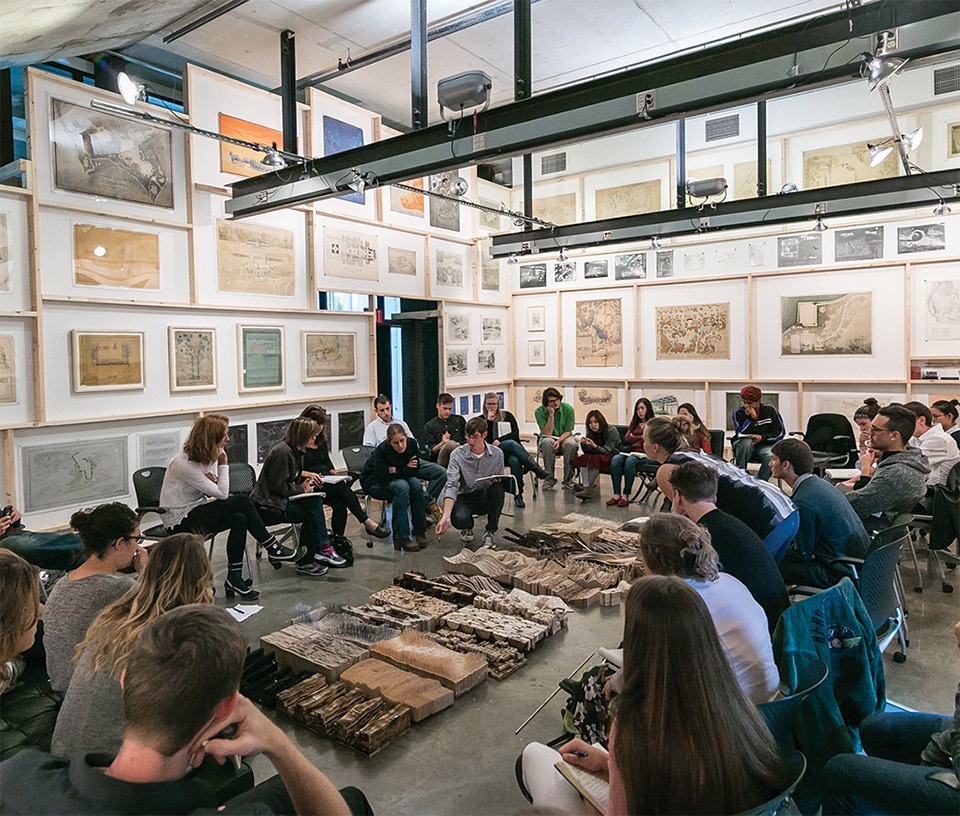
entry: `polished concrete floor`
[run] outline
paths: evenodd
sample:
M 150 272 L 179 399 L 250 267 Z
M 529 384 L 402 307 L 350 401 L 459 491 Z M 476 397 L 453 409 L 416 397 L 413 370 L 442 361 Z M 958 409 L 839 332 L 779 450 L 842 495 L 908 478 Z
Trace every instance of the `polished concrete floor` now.
M 547 741 L 561 733 L 560 712 L 566 696 L 560 691 L 519 734 L 513 733 L 557 687 L 557 680 L 577 669 L 600 646 L 616 645 L 623 631 L 620 608 L 595 608 L 571 614 L 568 629 L 540 644 L 531 654 L 528 665 L 502 682 L 487 680 L 448 709 L 415 725 L 400 740 L 371 758 L 363 757 L 281 717 L 277 719 L 304 753 L 339 786 L 354 785 L 363 789 L 378 814 L 511 814 L 527 806 L 514 781 L 514 760 L 529 740 Z M 405 569 L 418 569 L 432 576 L 443 572 L 442 556 L 460 551 L 457 533 L 448 531 L 439 542 L 431 531 L 429 548 L 419 553 L 395 553 L 388 540 L 368 550 L 352 518 L 347 531 L 356 545 L 357 561 L 351 569 L 332 570 L 322 579 L 298 577 L 289 565 L 275 572 L 265 561 L 253 568 L 264 609 L 243 623 L 255 648 L 261 635 L 283 627 L 296 605 L 361 603 Z M 924 594 L 911 593 L 915 573 L 903 566 L 909 597 L 910 646 L 906 664 L 892 661 L 893 645 L 884 656 L 888 699 L 916 709 L 950 713 L 960 672 L 960 655 L 951 628 L 960 615 L 956 595 L 942 594 L 938 580 L 927 574 Z M 647 505 L 609 509 L 600 502 L 580 503 L 568 491 L 543 493 L 501 524 L 521 531 L 574 511 L 622 520 L 651 513 L 659 495 Z M 259 779 L 271 775 L 270 763 L 260 757 L 251 761 Z M 224 577 L 222 539 L 214 560 L 219 581 Z M 950 574 L 960 591 L 960 570 Z M 217 603 L 225 603 L 220 590 Z

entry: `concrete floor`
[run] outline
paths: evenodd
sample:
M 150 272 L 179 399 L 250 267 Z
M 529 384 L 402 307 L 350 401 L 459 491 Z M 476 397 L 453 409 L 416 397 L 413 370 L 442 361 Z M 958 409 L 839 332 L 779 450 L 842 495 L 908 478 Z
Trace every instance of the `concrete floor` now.
M 622 633 L 621 608 L 595 608 L 571 614 L 568 629 L 540 644 L 530 655 L 528 665 L 502 682 L 487 680 L 448 709 L 417 724 L 397 742 L 369 759 L 331 742 L 281 716 L 276 719 L 302 751 L 339 786 L 354 785 L 365 791 L 376 813 L 383 814 L 514 814 L 527 806 L 514 781 L 514 760 L 530 740 L 547 741 L 561 734 L 560 712 L 567 696 L 561 691 L 517 736 L 514 732 L 557 687 L 557 680 L 570 673 L 599 646 L 617 645 Z M 265 561 L 254 566 L 254 576 L 264 609 L 243 623 L 255 648 L 261 635 L 283 627 L 296 604 L 323 604 L 335 609 L 339 603 L 363 603 L 371 593 L 391 583 L 395 574 L 413 568 L 434 576 L 443 572 L 442 556 L 460 551 L 458 535 L 450 531 L 440 540 L 430 531 L 430 547 L 419 553 L 395 553 L 389 539 L 368 550 L 353 518 L 346 531 L 355 543 L 357 559 L 352 569 L 332 570 L 322 579 L 309 579 L 296 575 L 289 565 L 275 572 Z M 888 699 L 916 709 L 950 714 L 960 670 L 960 657 L 951 627 L 960 615 L 960 570 L 949 573 L 958 586 L 956 595 L 942 594 L 937 580 L 927 574 L 924 594 L 911 593 L 915 574 L 903 567 L 909 594 L 910 647 L 906 664 L 894 663 L 892 645 L 884 656 Z M 542 494 L 501 524 L 521 531 L 572 511 L 622 520 L 652 513 L 659 494 L 646 505 L 609 509 L 600 502 L 579 503 L 567 490 Z M 251 761 L 259 780 L 273 774 L 270 764 L 260 757 Z M 221 541 L 213 562 L 220 582 L 226 574 Z M 217 603 L 225 603 L 219 588 Z

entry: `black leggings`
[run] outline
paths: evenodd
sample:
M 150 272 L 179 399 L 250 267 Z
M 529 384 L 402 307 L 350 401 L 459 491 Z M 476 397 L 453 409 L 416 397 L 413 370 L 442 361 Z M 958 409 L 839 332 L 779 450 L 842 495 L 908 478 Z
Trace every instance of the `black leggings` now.
M 193 532 L 204 536 L 221 532 L 230 529 L 226 547 L 229 568 L 242 565 L 248 531 L 260 543 L 267 542 L 272 536 L 267 530 L 248 494 L 236 494 L 224 499 L 207 502 L 194 508 L 171 532 Z
M 332 484 L 323 485 L 324 501 L 332 508 L 331 530 L 334 535 L 343 536 L 347 520 L 347 511 L 353 514 L 355 518 L 363 524 L 369 517 L 364 511 L 356 494 L 347 482 L 340 482 Z

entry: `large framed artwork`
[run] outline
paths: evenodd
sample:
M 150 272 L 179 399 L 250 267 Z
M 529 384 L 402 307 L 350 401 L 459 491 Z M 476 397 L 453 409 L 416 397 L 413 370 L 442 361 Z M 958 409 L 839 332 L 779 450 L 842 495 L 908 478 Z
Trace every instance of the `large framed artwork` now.
M 0 334 L 0 404 L 17 404 L 17 386 L 15 337 L 10 334 Z
M 218 384 L 216 356 L 216 332 L 214 328 L 188 328 L 168 327 L 168 334 L 170 377 L 170 391 L 216 390 Z
M 871 291 L 856 293 L 794 296 L 781 297 L 781 355 L 871 355 L 873 350 L 872 335 L 872 306 L 873 300 Z
M 871 158 L 868 143 L 873 144 L 882 141 L 882 135 L 877 137 L 840 145 L 833 145 L 803 152 L 803 190 L 895 177 L 899 174 L 898 156 L 895 150 L 886 159 L 875 166 L 870 165 Z
M 61 507 L 74 507 L 98 504 L 112 498 L 126 496 L 129 492 L 128 437 L 121 436 L 82 441 L 61 441 L 51 444 L 27 446 L 22 449 L 24 500 L 23 512 L 27 513 Z
M 356 377 L 356 333 L 334 333 L 303 330 L 301 334 L 301 378 L 304 383 L 322 381 L 352 379 Z
M 237 325 L 238 345 L 238 383 L 240 392 L 284 390 L 284 328 L 280 326 L 267 326 Z
M 623 364 L 622 306 L 620 298 L 611 298 L 598 300 L 585 300 L 576 302 L 576 364 L 580 367 L 617 367 Z
M 681 305 L 664 305 L 655 307 L 656 323 L 656 360 L 709 360 L 730 359 L 730 302 L 720 303 Z
M 323 226 L 323 274 L 327 276 L 376 281 L 379 276 L 378 253 L 380 249 L 377 234 L 357 233 L 338 227 Z
M 173 430 L 154 433 L 142 433 L 138 435 L 139 449 L 139 463 L 141 468 L 154 466 L 167 467 L 172 459 L 181 451 L 180 430 Z
M 257 463 L 262 464 L 265 460 L 267 455 L 272 448 L 283 440 L 285 430 L 293 418 L 288 419 L 272 420 L 256 423 Z
M 952 280 L 927 280 L 923 298 L 925 317 L 924 326 L 925 330 L 924 341 L 944 340 L 960 340 L 960 279 Z
M 263 152 L 220 141 L 220 168 L 222 172 L 251 177 L 271 172 L 274 168 L 262 163 Z M 273 145 L 283 145 L 283 135 L 280 131 L 220 112 L 218 116 L 219 132 L 225 136 L 269 147 Z
M 144 359 L 144 334 L 140 332 L 117 332 L 103 333 L 73 329 L 71 333 L 73 354 L 73 387 L 75 392 L 145 389 Z
M 105 227 L 82 223 L 73 223 L 73 259 L 74 281 L 77 285 L 158 290 L 160 286 L 160 241 L 157 233 Z
M 234 292 L 292 297 L 296 294 L 296 273 L 294 241 L 295 237 L 293 231 L 259 224 L 216 219 L 217 239 L 218 290 L 222 292 Z

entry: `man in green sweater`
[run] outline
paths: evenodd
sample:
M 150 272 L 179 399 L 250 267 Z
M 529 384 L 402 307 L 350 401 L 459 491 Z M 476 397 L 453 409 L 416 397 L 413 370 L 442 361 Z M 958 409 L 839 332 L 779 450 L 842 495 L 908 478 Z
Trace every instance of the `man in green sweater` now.
M 557 480 L 554 476 L 556 455 L 560 453 L 563 459 L 563 488 L 575 491 L 573 460 L 579 452 L 578 442 L 573 434 L 575 422 L 574 409 L 570 404 L 563 402 L 561 392 L 552 386 L 543 390 L 542 405 L 535 410 L 535 417 L 540 432 L 539 449 L 543 459 L 544 469 L 552 475 L 543 482 L 543 490 L 552 490 L 556 485 Z

